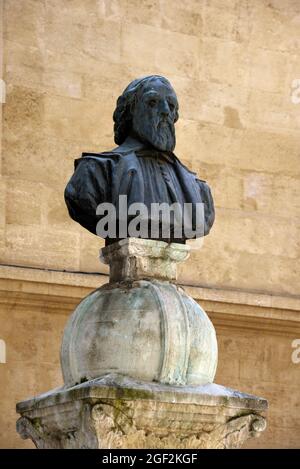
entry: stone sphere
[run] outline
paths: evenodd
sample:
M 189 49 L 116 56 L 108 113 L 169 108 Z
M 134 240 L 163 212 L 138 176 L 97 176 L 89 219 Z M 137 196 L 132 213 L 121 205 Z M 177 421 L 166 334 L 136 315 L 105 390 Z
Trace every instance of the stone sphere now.
M 114 372 L 144 381 L 153 381 L 176 385 L 201 385 L 213 382 L 217 364 L 217 342 L 214 327 L 203 309 L 179 287 L 169 282 L 140 280 L 128 283 L 107 284 L 96 290 L 81 301 L 70 318 L 65 329 L 61 352 L 61 363 L 65 384 L 72 385 Z

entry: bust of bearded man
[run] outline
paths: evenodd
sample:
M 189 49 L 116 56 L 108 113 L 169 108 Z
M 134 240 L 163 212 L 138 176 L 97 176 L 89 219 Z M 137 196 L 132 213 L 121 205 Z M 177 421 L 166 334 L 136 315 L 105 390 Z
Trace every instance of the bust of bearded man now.
M 114 115 L 114 141 L 119 146 L 110 151 L 101 153 L 83 153 L 81 158 L 75 160 L 75 171 L 65 189 L 65 200 L 71 217 L 92 233 L 98 234 L 97 225 L 102 216 L 97 208 L 101 204 L 110 202 L 116 209 L 116 221 L 124 216 L 124 206 L 121 210 L 119 203 L 120 196 L 126 196 L 127 209 L 135 203 L 143 204 L 150 214 L 152 205 L 163 204 L 170 206 L 175 203 L 184 210 L 185 204 L 192 208 L 190 222 L 194 231 L 192 236 L 187 236 L 184 228 L 180 236 L 176 235 L 174 218 L 169 220 L 169 232 L 166 236 L 161 228 L 162 219 L 159 220 L 160 228 L 155 237 L 151 231 L 151 215 L 146 216 L 148 227 L 141 237 L 166 241 L 185 243 L 186 239 L 199 237 L 207 235 L 214 222 L 214 204 L 209 186 L 180 162 L 173 152 L 176 143 L 175 132 L 175 124 L 178 119 L 178 103 L 176 94 L 169 81 L 162 76 L 152 75 L 132 81 L 118 99 Z M 131 235 L 129 231 L 121 234 L 117 229 L 113 234 L 107 233 L 106 245 Z M 196 208 L 202 206 L 202 221 L 196 230 Z M 127 212 L 127 227 L 132 218 Z

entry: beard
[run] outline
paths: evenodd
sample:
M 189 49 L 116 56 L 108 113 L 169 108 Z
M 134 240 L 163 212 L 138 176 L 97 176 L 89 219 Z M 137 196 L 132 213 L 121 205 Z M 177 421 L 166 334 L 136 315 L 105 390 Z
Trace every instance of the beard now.
M 147 119 L 144 115 L 141 119 L 138 119 L 139 116 L 135 116 L 133 120 L 133 129 L 136 135 L 143 141 L 149 143 L 156 149 L 162 151 L 173 151 L 176 143 L 174 122 L 171 119 L 167 118 L 152 117 L 151 119 Z

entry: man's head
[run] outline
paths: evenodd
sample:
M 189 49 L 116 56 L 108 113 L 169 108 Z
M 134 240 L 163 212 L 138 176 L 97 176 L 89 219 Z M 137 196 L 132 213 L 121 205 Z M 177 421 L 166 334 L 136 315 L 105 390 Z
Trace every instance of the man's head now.
M 113 116 L 115 124 L 114 126 L 115 142 L 120 145 L 129 135 L 133 135 L 137 137 L 142 141 L 147 142 L 155 148 L 162 151 L 172 151 L 175 147 L 175 129 L 174 125 L 178 118 L 178 102 L 175 92 L 170 83 L 166 78 L 157 75 L 154 75 L 135 80 L 129 84 L 117 101 L 117 106 Z

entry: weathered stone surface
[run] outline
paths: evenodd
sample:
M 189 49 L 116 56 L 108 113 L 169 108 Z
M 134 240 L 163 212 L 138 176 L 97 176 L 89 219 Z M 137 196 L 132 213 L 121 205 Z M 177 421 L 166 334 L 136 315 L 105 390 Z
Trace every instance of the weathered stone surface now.
M 69 385 L 100 376 L 111 370 L 141 379 L 173 384 L 203 384 L 213 381 L 217 364 L 217 344 L 214 327 L 203 309 L 181 289 L 169 283 L 143 280 L 124 284 L 105 285 L 84 299 L 76 309 L 69 321 L 65 330 L 61 354 L 61 361 L 65 382 Z
M 189 254 L 189 247 L 181 244 L 169 244 L 159 241 L 130 238 L 101 249 L 102 260 L 110 265 L 110 283 L 101 287 L 82 300 L 73 313 L 65 329 L 61 352 L 61 362 L 65 383 L 70 386 L 88 379 L 96 378 L 113 370 L 118 373 L 144 380 L 181 385 L 199 385 L 213 382 L 217 365 L 217 343 L 214 327 L 203 309 L 180 288 L 168 281 L 176 278 L 176 264 L 186 259 Z
M 245 445 L 252 448 L 299 447 L 298 414 L 300 377 L 297 366 L 290 360 L 294 349 L 290 346 L 293 339 L 300 336 L 300 300 L 296 297 L 269 295 L 223 289 L 192 287 L 185 287 L 186 292 L 200 303 L 211 319 L 217 332 L 219 353 L 218 364 L 215 382 L 256 395 L 266 397 L 271 405 L 268 411 L 268 427 L 259 439 L 251 439 Z M 30 440 L 21 440 L 15 429 L 15 403 L 62 385 L 62 379 L 59 361 L 59 349 L 64 326 L 70 314 L 82 298 L 107 281 L 107 275 L 92 275 L 8 266 L 0 266 L 0 306 L 1 338 L 7 343 L 7 364 L 0 364 L 0 380 L 7 385 L 2 386 L 0 405 L 0 428 L 4 429 L 0 434 L 0 448 L 32 448 L 35 444 Z
M 268 404 L 264 399 L 235 391 L 215 384 L 193 387 L 175 387 L 137 381 L 114 373 L 95 380 L 83 383 L 69 389 L 61 388 L 18 404 L 17 411 L 22 415 L 17 424 L 17 429 L 22 438 L 31 438 L 38 448 L 196 448 L 240 448 L 247 439 L 259 436 L 266 428 L 265 412 Z
M 135 238 L 128 238 L 101 249 L 100 256 L 101 261 L 110 266 L 110 282 L 114 282 L 130 280 L 137 280 L 145 278 L 153 278 L 172 281 L 177 280 L 177 264 L 186 260 L 189 256 L 190 249 L 188 245 L 175 243 L 168 244 L 162 241 L 157 241 Z

